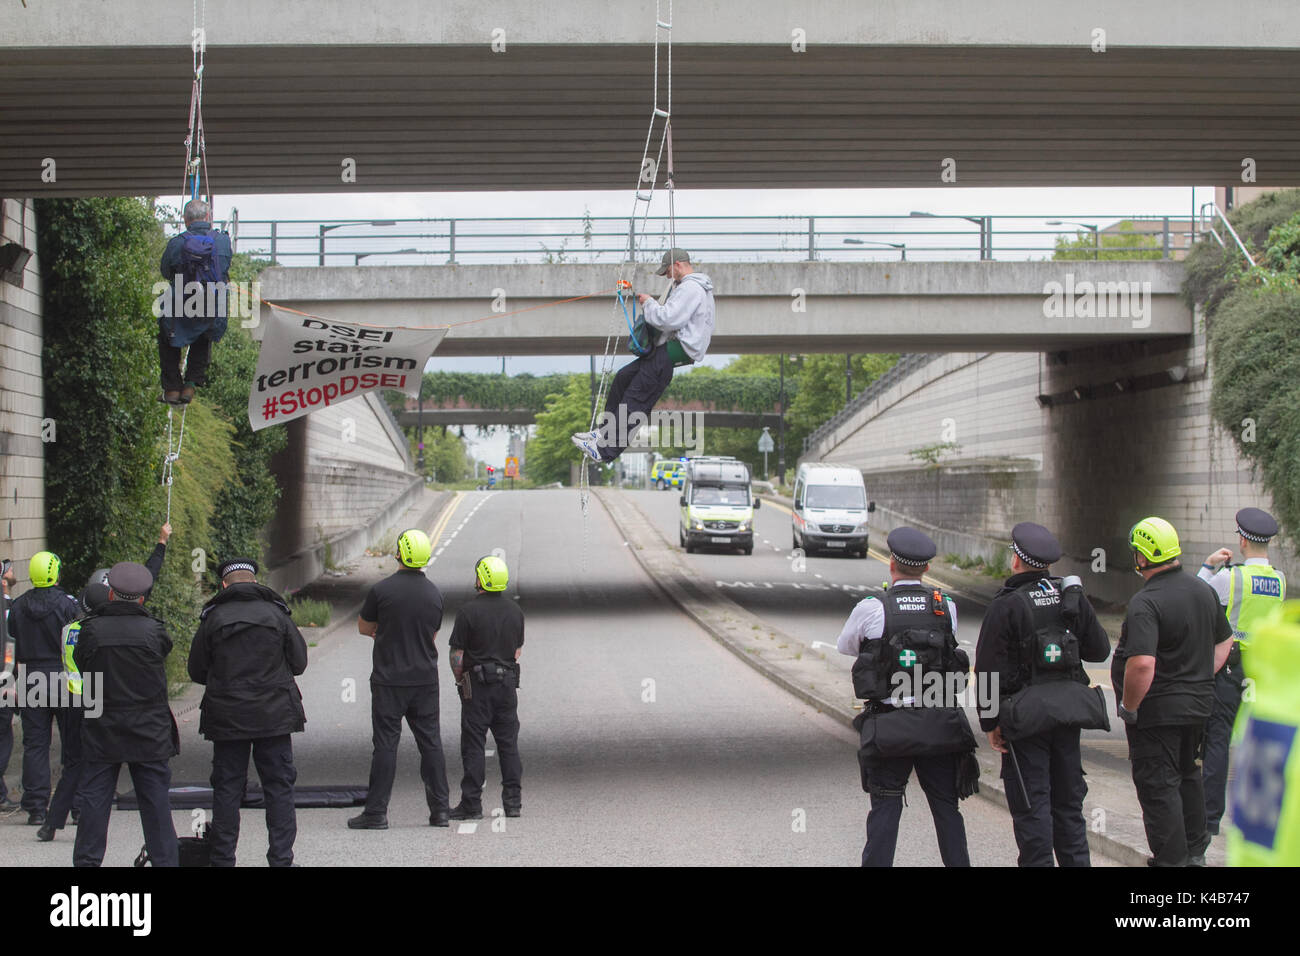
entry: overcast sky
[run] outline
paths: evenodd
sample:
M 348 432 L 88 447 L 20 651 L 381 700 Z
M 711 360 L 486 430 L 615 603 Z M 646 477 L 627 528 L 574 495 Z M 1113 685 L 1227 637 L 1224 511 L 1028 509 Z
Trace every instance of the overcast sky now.
M 678 190 L 675 199 L 677 216 L 906 216 L 916 210 L 951 216 L 987 215 L 1004 216 L 1021 215 L 1104 224 L 1127 216 L 1169 216 L 1192 219 L 1200 203 L 1214 200 L 1214 187 L 1146 188 L 949 188 L 926 189 Z M 437 218 L 544 217 L 627 216 L 633 211 L 631 191 L 556 192 L 524 193 L 347 193 L 216 196 L 215 218 L 225 220 L 236 207 L 241 221 L 276 219 L 324 220 L 347 219 L 373 220 Z M 579 372 L 589 369 L 589 357 L 523 356 L 506 358 L 507 373 Z M 458 371 L 501 371 L 501 358 L 440 359 L 435 352 L 427 369 Z M 474 454 L 498 465 L 504 461 L 506 437 L 503 433 L 475 442 Z M 665 215 L 668 207 L 659 193 L 651 215 Z M 724 365 L 732 356 L 710 355 L 707 364 Z M 716 318 L 720 326 L 726 323 L 725 305 Z M 179 196 L 162 200 L 178 207 Z

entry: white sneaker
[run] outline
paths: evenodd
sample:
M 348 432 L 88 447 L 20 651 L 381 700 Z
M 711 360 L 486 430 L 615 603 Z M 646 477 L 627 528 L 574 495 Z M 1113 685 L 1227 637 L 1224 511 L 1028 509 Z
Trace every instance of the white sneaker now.
M 574 434 L 571 438 L 572 443 L 581 450 L 587 457 L 596 462 L 602 461 L 601 455 L 597 442 L 597 436 L 594 431 Z

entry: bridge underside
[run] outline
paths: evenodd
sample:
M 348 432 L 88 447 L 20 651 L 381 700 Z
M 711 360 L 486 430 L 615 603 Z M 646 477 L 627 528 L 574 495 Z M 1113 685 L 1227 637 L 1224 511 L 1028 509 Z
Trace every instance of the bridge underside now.
M 535 424 L 535 413 L 529 410 L 425 409 L 422 420 L 425 426 L 492 425 L 525 426 Z M 694 415 L 703 416 L 698 423 L 701 427 L 756 428 L 778 428 L 780 423 L 780 415 L 775 413 L 724 412 L 708 411 L 695 412 L 685 411 L 679 413 L 695 425 Z M 416 428 L 421 419 L 416 412 L 401 412 L 396 415 L 399 426 Z M 674 411 L 669 403 L 660 403 L 660 411 Z
M 673 53 L 673 115 L 678 188 L 889 187 L 940 186 L 941 161 L 953 158 L 958 186 L 1178 185 L 1240 183 L 1243 157 L 1254 158 L 1260 185 L 1300 185 L 1300 50 L 1120 47 L 1093 54 L 1084 38 L 1076 47 L 820 45 L 798 55 L 785 44 L 676 44 Z M 630 189 L 634 185 L 650 112 L 652 49 L 649 44 L 511 45 L 499 56 L 484 44 L 211 46 L 206 54 L 204 111 L 212 188 L 219 194 L 267 192 Z M 0 195 L 166 195 L 180 192 L 192 62 L 188 46 L 157 47 L 56 46 L 0 49 Z M 342 181 L 343 160 L 355 160 L 355 183 Z M 41 177 L 44 159 L 56 159 L 56 179 Z

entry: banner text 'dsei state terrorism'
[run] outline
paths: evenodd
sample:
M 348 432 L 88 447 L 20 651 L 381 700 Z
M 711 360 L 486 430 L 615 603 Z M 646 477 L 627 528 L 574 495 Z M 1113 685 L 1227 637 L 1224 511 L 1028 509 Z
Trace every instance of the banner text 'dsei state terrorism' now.
M 390 328 L 338 322 L 286 310 L 272 304 L 250 392 L 248 415 L 253 430 L 275 425 L 377 389 L 392 389 L 417 397 L 424 366 L 448 330 L 444 329 Z

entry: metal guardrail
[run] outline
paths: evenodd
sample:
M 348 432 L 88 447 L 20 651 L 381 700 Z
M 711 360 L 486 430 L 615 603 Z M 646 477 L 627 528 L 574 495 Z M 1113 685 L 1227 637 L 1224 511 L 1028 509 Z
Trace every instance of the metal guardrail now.
M 1223 238 L 1217 230 L 1218 224 L 1222 225 L 1233 241 L 1238 249 L 1252 267 L 1258 265 L 1251 255 L 1235 230 L 1224 214 L 1214 202 L 1201 204 L 1199 222 L 1202 233 L 1211 235 L 1222 248 L 1228 248 Z
M 849 402 L 836 414 L 804 438 L 802 453 L 806 454 L 812 446 L 862 408 L 874 400 L 882 393 L 919 368 L 940 357 L 940 353 L 909 353 L 901 355 L 897 363 L 869 385 Z
M 1199 221 L 1165 216 L 1093 216 L 1080 219 L 1016 215 L 948 216 L 916 213 L 892 216 L 782 216 L 676 217 L 676 245 L 689 250 L 698 261 L 913 261 L 1024 260 L 1053 258 L 1059 239 L 1073 244 L 1073 257 L 1103 259 L 1138 258 L 1181 258 L 1197 239 Z M 240 250 L 288 266 L 327 266 L 500 263 L 621 263 L 634 245 L 637 261 L 655 261 L 669 245 L 669 226 L 667 218 L 580 217 L 448 218 L 388 220 L 236 220 Z

